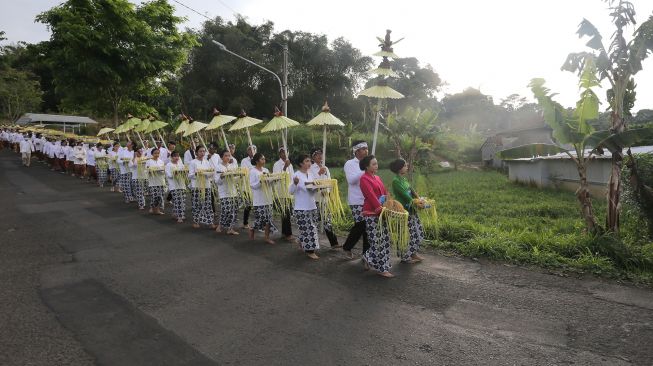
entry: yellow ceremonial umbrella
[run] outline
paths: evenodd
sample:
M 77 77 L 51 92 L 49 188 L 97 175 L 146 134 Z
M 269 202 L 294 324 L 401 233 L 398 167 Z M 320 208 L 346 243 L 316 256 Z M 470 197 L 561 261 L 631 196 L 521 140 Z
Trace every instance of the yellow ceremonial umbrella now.
M 249 145 L 253 145 L 249 129 L 249 127 L 262 123 L 263 121 L 259 119 L 254 118 L 247 116 L 243 109 L 239 115 L 234 124 L 228 131 L 234 131 L 242 129 L 246 129 Z
M 182 136 L 186 137 L 191 136 L 193 133 L 197 133 L 200 139 L 200 140 L 205 147 L 207 146 L 202 136 L 202 135 L 198 132 L 207 127 L 209 125 L 206 123 L 201 122 L 197 121 L 193 121 L 195 122 L 190 123 L 187 129 Z
M 330 109 L 326 100 L 321 112 L 305 125 L 310 126 L 323 126 L 323 144 L 322 155 L 323 157 L 322 164 L 326 165 L 326 152 L 327 134 L 327 130 L 328 126 L 344 126 L 343 122 L 332 114 L 330 113 Z
M 155 120 L 150 123 L 146 131 L 145 132 L 150 134 L 150 135 L 154 132 L 156 132 L 162 143 L 162 144 L 166 144 L 163 137 L 159 131 L 161 129 L 169 125 L 165 122 L 159 120 Z
M 299 126 L 300 123 L 289 118 L 283 115 L 283 114 L 279 109 L 275 107 L 275 115 L 261 131 L 264 132 L 281 131 L 282 141 L 284 150 L 287 156 L 289 156 L 287 145 L 286 136 L 285 132 L 287 128 Z
M 115 129 L 114 128 L 104 127 L 106 128 L 102 128 L 97 134 L 97 136 L 101 136 L 109 133 L 115 131 Z
M 223 127 L 227 124 L 235 120 L 237 117 L 227 115 L 223 115 L 214 107 L 213 112 L 214 117 L 209 124 L 205 129 L 208 130 L 212 130 L 220 127 L 220 131 L 224 140 L 225 145 L 225 149 L 228 149 L 228 143 L 225 132 Z

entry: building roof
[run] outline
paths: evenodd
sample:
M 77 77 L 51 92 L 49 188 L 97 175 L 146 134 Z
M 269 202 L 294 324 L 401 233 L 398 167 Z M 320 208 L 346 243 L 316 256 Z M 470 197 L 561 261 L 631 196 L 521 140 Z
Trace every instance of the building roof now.
M 523 158 L 504 160 L 510 162 L 514 161 L 527 162 L 532 162 L 540 160 L 557 160 L 570 159 L 570 157 L 567 153 L 564 152 L 553 155 L 532 157 L 530 158 Z M 640 146 L 636 147 L 630 147 L 632 154 L 638 154 L 653 153 L 653 146 Z M 601 155 L 593 155 L 593 159 L 611 159 L 611 154 L 608 150 L 604 150 L 604 153 Z M 575 151 L 571 150 L 568 152 L 573 156 L 577 155 Z M 593 149 L 585 149 L 585 154 L 589 154 Z
M 62 115 L 48 114 L 26 113 L 17 120 L 16 124 L 20 125 L 24 125 L 32 123 L 53 123 L 64 124 L 62 123 L 71 124 L 97 124 L 97 121 L 85 116 L 72 116 Z

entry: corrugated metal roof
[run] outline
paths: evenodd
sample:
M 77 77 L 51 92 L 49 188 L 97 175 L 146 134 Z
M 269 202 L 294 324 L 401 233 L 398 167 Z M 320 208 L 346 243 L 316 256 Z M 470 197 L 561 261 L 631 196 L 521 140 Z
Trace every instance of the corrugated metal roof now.
M 530 158 L 523 158 L 506 160 L 506 162 L 517 161 L 528 161 L 549 160 L 570 159 L 569 155 L 563 152 L 553 155 L 532 157 Z M 653 146 L 640 146 L 636 147 L 630 147 L 632 153 L 635 154 L 653 153 Z M 603 155 L 592 155 L 594 159 L 611 159 L 611 154 L 606 148 Z M 593 149 L 585 149 L 585 155 L 589 154 Z M 570 154 L 573 156 L 577 155 L 575 151 L 570 150 Z M 625 154 L 626 149 L 624 149 Z
M 91 119 L 91 118 L 83 116 L 74 116 L 60 115 L 48 114 L 26 113 L 17 120 L 15 123 L 21 125 L 39 122 L 46 123 L 59 123 L 82 124 L 97 124 L 97 121 Z

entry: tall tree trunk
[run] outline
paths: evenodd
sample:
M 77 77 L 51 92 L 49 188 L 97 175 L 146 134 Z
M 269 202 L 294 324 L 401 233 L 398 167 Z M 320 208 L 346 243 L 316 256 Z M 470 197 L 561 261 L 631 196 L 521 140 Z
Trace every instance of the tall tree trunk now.
M 589 185 L 587 181 L 587 167 L 580 162 L 577 167 L 580 180 L 580 186 L 576 192 L 577 198 L 581 206 L 581 213 L 586 224 L 588 232 L 592 234 L 597 233 L 599 227 L 594 214 L 592 201 L 589 190 Z
M 619 233 L 620 200 L 621 190 L 621 173 L 623 161 L 623 153 L 621 149 L 620 150 L 612 152 L 611 165 L 611 170 L 608 183 L 607 200 L 606 230 L 616 233 Z M 615 101 L 616 107 L 612 114 L 612 122 L 611 133 L 619 133 L 624 132 L 626 127 L 622 115 L 622 109 L 619 101 Z

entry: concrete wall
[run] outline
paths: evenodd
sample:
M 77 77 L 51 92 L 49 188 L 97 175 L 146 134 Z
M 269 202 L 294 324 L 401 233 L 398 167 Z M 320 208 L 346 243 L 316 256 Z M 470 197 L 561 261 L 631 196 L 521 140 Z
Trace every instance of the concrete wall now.
M 509 180 L 527 184 L 534 184 L 539 187 L 559 188 L 574 191 L 578 188 L 579 179 L 575 163 L 570 159 L 540 159 L 535 161 L 517 160 L 506 161 L 509 169 Z M 611 166 L 610 159 L 593 159 L 588 166 L 588 179 L 591 194 L 595 196 L 604 196 Z

